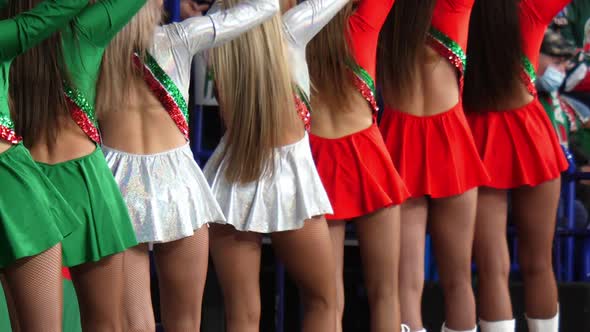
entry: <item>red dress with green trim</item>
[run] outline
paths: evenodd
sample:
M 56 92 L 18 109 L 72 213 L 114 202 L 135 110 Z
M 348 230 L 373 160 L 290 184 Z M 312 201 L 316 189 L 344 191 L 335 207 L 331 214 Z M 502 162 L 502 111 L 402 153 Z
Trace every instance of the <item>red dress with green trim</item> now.
M 430 116 L 421 117 L 386 107 L 380 123 L 380 128 L 389 152 L 395 165 L 413 197 L 429 196 L 433 198 L 440 198 L 458 195 L 489 182 L 489 177 L 480 158 L 464 113 L 460 99 L 456 106 L 445 112 Z M 470 15 L 474 0 L 438 0 L 434 9 L 428 40 L 429 46 L 450 62 L 457 69 L 460 88 L 462 90 L 464 69 L 466 65 L 466 57 L 465 53 Z
M 535 70 L 538 64 L 539 51 L 546 28 L 553 18 L 569 1 L 565 0 L 521 0 L 519 13 L 523 52 L 521 78 L 530 93 L 535 97 L 533 101 L 522 107 L 510 110 L 479 110 L 467 113 L 467 118 L 472 130 L 479 153 L 491 176 L 491 183 L 487 186 L 498 189 L 509 189 L 524 186 L 535 186 L 552 179 L 558 178 L 568 165 L 551 123 L 542 105 L 538 100 L 534 83 L 536 78 Z
M 366 129 L 343 137 L 333 139 L 310 135 L 312 153 L 319 173 L 335 213 L 325 217 L 330 220 L 346 220 L 366 215 L 387 207 L 400 204 L 408 198 L 409 194 L 390 158 L 376 123 Z M 350 19 L 350 43 L 357 64 L 351 64 L 351 77 L 359 91 L 368 102 L 376 119 L 378 110 L 375 94 L 374 79 L 378 34 L 394 1 L 372 1 L 366 0 L 360 3 L 357 10 Z

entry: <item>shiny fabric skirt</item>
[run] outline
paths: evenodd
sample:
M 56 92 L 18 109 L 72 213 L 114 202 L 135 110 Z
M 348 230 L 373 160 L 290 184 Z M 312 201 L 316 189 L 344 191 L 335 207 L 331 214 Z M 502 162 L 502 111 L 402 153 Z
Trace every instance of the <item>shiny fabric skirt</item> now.
M 568 164 L 558 140 L 554 129 L 543 107 L 537 99 L 523 107 L 514 110 L 481 112 L 467 112 L 467 118 L 472 130 L 479 153 L 491 177 L 491 183 L 487 186 L 497 189 L 510 189 L 525 186 L 535 186 L 547 181 L 555 179 L 560 176 L 562 171 L 567 170 Z
M 107 163 L 113 174 L 128 208 L 138 241 L 142 243 L 164 243 L 192 236 L 197 229 L 210 222 L 224 221 L 225 219 L 201 171 L 194 158 L 188 142 L 184 146 L 161 153 L 146 155 L 131 154 L 103 146 Z
M 464 193 L 472 189 L 486 184 L 490 181 L 489 176 L 481 160 L 470 129 L 464 114 L 461 103 L 449 110 L 435 115 L 421 117 L 390 109 L 385 109 L 380 124 L 380 129 L 393 162 L 409 190 L 412 197 L 416 198 L 427 196 L 434 198 L 450 197 Z
M 13 146 L 6 151 L 0 154 L 0 269 L 9 266 L 19 259 L 39 254 L 55 246 L 80 226 L 81 222 L 68 203 L 51 182 L 39 168 L 32 158 L 29 152 L 21 143 Z
M 386 149 L 380 131 L 375 123 L 368 128 L 350 135 L 334 139 L 311 135 L 311 144 L 313 156 L 319 173 L 335 212 L 325 217 L 330 220 L 346 220 L 366 215 L 387 207 L 403 203 L 409 196 L 408 190 L 399 175 Z
M 228 166 L 223 154 L 226 139 L 222 140 L 204 169 L 205 175 L 227 219 L 226 223 L 233 226 L 240 231 L 249 231 L 261 233 L 268 233 L 301 229 L 304 225 L 304 221 L 314 217 L 332 213 L 332 209 L 328 198 L 314 164 L 309 145 L 309 137 L 306 133 L 303 139 L 293 144 L 280 147 L 276 149 L 275 170 L 274 174 L 246 184 L 231 183 L 226 180 L 225 170 Z
M 56 164 L 37 163 L 41 169 L 69 204 L 83 224 L 62 241 L 63 265 L 70 267 L 85 263 L 98 261 L 105 257 L 122 252 L 131 247 L 136 246 L 137 242 L 126 205 L 107 165 L 101 148 L 97 147 L 94 152 L 86 156 Z

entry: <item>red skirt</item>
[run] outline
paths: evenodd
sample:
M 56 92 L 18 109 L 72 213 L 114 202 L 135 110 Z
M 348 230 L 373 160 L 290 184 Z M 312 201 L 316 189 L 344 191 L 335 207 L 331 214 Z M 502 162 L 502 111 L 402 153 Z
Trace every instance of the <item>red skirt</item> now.
M 386 149 L 381 135 L 377 126 L 373 124 L 371 127 L 356 133 L 336 139 L 323 138 L 315 135 L 310 135 L 312 153 L 321 179 L 332 205 L 334 214 L 325 216 L 329 220 L 345 220 L 363 216 L 387 207 L 402 204 L 410 195 L 394 166 Z
M 460 103 L 447 112 L 431 116 L 420 117 L 397 111 L 386 109 L 380 124 L 380 128 L 393 161 L 412 196 L 416 198 L 426 196 L 434 198 L 440 198 L 458 195 L 476 187 L 487 184 L 490 179 L 477 151 L 473 138 Z
M 522 186 L 535 186 L 547 181 L 558 178 L 561 172 L 568 168 L 568 164 L 553 127 L 543 107 L 536 98 L 534 101 L 519 109 L 506 111 L 472 112 L 467 113 L 468 121 L 472 129 L 477 147 L 485 165 L 490 172 L 491 183 L 487 186 L 498 189 L 510 189 Z

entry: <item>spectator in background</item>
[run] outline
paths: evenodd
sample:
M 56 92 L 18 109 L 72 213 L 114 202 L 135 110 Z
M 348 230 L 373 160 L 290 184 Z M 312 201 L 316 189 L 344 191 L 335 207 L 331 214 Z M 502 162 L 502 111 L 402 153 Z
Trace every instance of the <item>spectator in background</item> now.
M 556 131 L 560 144 L 565 147 L 576 151 L 577 161 L 581 161 L 583 165 L 587 164 L 587 159 L 582 156 L 586 154 L 578 152 L 585 144 L 579 145 L 584 141 L 590 143 L 589 139 L 585 139 L 588 129 L 590 112 L 585 104 L 578 99 L 562 95 L 560 91 L 566 79 L 566 73 L 572 72 L 572 66 L 579 66 L 576 62 L 580 60 L 579 54 L 573 42 L 563 36 L 564 29 L 557 33 L 556 29 L 549 28 L 545 34 L 541 49 L 541 54 L 539 60 L 537 87 L 539 98 L 545 109 Z M 580 229 L 586 228 L 588 223 L 588 210 L 590 206 L 590 189 L 585 185 L 577 187 L 577 198 L 575 205 L 575 228 Z M 565 220 L 560 220 L 559 226 L 566 227 Z M 582 166 L 582 169 L 586 168 L 590 169 L 586 166 Z
M 551 28 L 546 31 L 541 48 L 541 53 L 539 58 L 538 77 L 536 83 L 539 99 L 543 105 L 555 129 L 560 142 L 564 147 L 568 147 L 568 142 L 571 132 L 577 130 L 580 124 L 580 121 L 573 109 L 564 98 L 560 95 L 559 90 L 563 86 L 569 67 L 573 64 L 569 60 L 576 55 L 576 49 L 574 45 L 567 40 L 558 32 Z

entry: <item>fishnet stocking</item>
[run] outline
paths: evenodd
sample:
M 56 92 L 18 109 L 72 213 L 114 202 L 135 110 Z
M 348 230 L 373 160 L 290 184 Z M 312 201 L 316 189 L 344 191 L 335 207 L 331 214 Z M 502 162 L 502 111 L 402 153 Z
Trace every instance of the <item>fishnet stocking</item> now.
M 124 252 L 124 291 L 123 298 L 124 314 L 123 319 L 125 332 L 153 332 L 155 329 L 155 322 L 152 304 L 150 281 L 150 272 L 149 249 L 147 244 L 141 244 Z
M 160 302 L 162 321 L 164 328 L 167 332 L 194 332 L 200 330 L 202 300 L 208 267 L 209 235 L 208 227 L 204 226 L 197 230 L 193 236 L 167 243 L 154 244 L 154 252 L 158 274 L 160 294 Z
M 83 331 L 87 332 L 122 331 L 122 314 L 124 274 L 123 267 L 124 252 L 107 257 L 97 262 L 91 262 L 70 268 L 73 283 L 77 294 L 80 311 L 82 327 Z
M 62 328 L 63 287 L 61 273 L 61 245 L 59 244 L 38 255 L 21 259 L 3 271 L 5 279 L 3 283 L 8 295 L 8 303 L 13 327 L 13 331 L 32 332 L 44 331 L 51 332 L 61 332 Z

